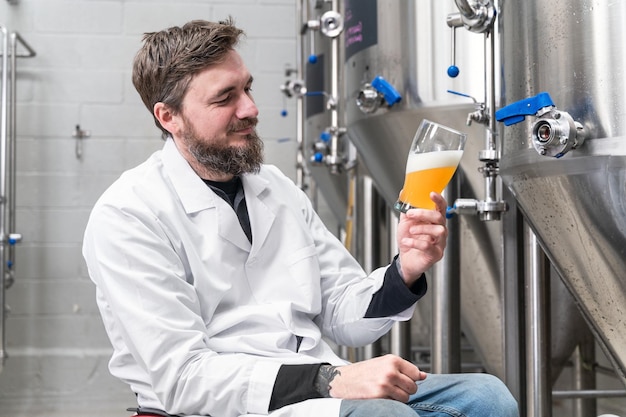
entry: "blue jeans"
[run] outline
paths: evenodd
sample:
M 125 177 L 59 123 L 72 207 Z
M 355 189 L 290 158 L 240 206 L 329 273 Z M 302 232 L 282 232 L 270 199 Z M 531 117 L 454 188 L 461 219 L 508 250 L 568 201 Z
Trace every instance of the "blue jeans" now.
M 383 399 L 361 400 L 342 400 L 340 412 L 340 417 L 487 417 L 519 417 L 519 409 L 516 401 L 507 388 L 498 378 L 488 374 L 465 374 L 428 374 L 426 379 L 417 383 L 419 391 L 412 395 L 406 404 L 397 401 Z

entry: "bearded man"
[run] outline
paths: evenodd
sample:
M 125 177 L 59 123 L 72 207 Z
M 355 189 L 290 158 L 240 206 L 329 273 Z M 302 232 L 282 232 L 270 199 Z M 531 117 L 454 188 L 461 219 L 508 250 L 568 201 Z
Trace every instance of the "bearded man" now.
M 262 163 L 262 143 L 256 133 L 258 111 L 251 94 L 253 78 L 235 47 L 242 33 L 230 20 L 218 23 L 198 21 L 146 35 L 133 65 L 133 83 L 165 139 L 164 147 L 139 166 L 124 173 L 99 199 L 91 213 L 84 237 L 83 253 L 96 290 L 97 302 L 114 351 L 108 367 L 113 375 L 126 382 L 136 395 L 139 415 L 236 417 L 240 416 L 409 417 L 422 416 L 517 417 L 517 403 L 500 380 L 487 374 L 426 375 L 415 364 L 390 354 L 354 364 L 338 357 L 327 341 L 346 346 L 361 346 L 376 341 L 397 321 L 411 319 L 416 301 L 426 292 L 425 272 L 442 257 L 446 242 L 445 201 L 439 194 L 431 193 L 436 210 L 413 209 L 401 214 L 398 229 L 398 255 L 387 265 L 367 274 L 318 217 L 305 193 L 275 167 Z

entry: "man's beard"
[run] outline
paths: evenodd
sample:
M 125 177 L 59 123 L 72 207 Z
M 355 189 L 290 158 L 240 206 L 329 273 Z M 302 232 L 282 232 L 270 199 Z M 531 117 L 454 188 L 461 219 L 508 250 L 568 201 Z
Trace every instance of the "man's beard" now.
M 206 169 L 217 174 L 228 174 L 236 176 L 246 173 L 258 173 L 263 162 L 263 142 L 258 136 L 255 129 L 251 134 L 247 135 L 247 140 L 246 144 L 239 146 L 233 146 L 217 143 L 218 141 L 200 137 L 188 120 L 185 120 L 186 129 L 182 132 L 182 136 L 188 147 L 189 151 L 198 162 Z M 228 134 L 251 126 L 254 127 L 257 122 L 257 118 L 248 118 L 240 121 L 229 128 Z

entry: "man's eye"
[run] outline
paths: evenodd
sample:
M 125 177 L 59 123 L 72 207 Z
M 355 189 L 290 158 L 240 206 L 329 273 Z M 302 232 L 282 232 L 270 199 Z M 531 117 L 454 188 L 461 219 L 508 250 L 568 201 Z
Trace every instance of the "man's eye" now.
M 216 104 L 220 105 L 225 104 L 230 100 L 231 96 L 229 95 L 223 99 L 215 102 L 215 104 Z

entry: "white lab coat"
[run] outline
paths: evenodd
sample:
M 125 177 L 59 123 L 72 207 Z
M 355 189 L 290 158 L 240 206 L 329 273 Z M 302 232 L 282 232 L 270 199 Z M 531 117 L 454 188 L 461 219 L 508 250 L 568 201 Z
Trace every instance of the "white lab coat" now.
M 325 339 L 347 346 L 357 346 L 373 342 L 389 330 L 394 321 L 410 319 L 413 307 L 389 319 L 363 319 L 373 293 L 382 285 L 385 268 L 380 268 L 368 276 L 318 218 L 305 194 L 273 166 L 263 166 L 259 174 L 242 176 L 254 243 L 249 243 L 232 208 L 204 184 L 180 154 L 172 140 L 168 139 L 163 148 L 138 167 L 125 173 L 103 195 L 94 207 L 86 229 L 83 250 L 91 278 L 97 286 L 97 301 L 114 350 L 110 363 L 111 373 L 129 384 L 141 405 L 183 415 L 225 417 L 266 415 L 276 375 L 281 364 L 328 362 L 337 365 L 346 363 L 332 351 Z M 300 416 L 337 416 L 341 400 L 317 399 L 287 406 L 270 414 L 277 417 Z M 296 353 L 296 336 L 303 337 L 300 348 Z

